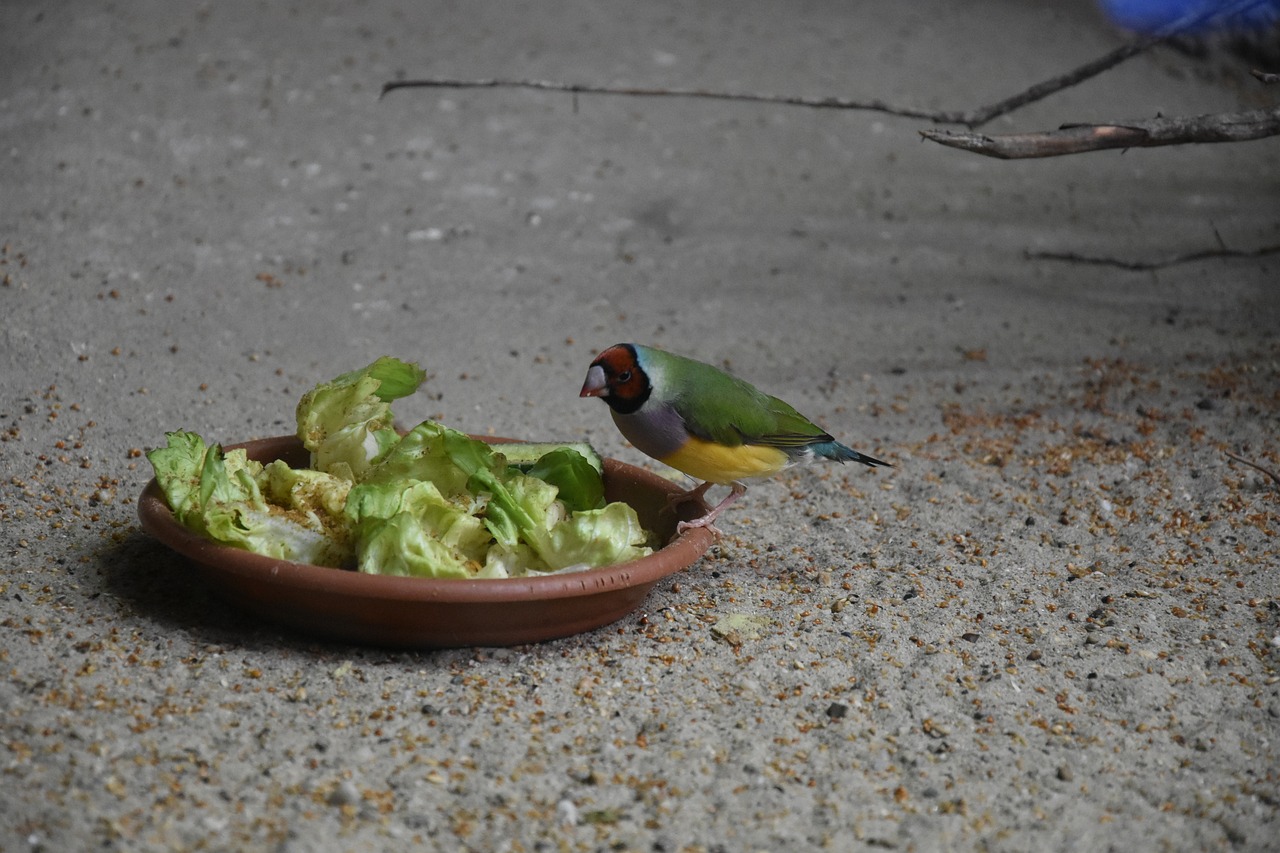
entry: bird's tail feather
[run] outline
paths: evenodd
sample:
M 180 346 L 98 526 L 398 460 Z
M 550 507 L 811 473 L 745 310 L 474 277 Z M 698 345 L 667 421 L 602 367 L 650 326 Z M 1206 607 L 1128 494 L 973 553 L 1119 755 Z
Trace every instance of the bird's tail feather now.
M 812 452 L 817 456 L 843 463 L 848 462 L 858 462 L 871 467 L 881 466 L 892 467 L 891 463 L 886 462 L 852 449 L 836 441 L 832 441 L 811 445 Z

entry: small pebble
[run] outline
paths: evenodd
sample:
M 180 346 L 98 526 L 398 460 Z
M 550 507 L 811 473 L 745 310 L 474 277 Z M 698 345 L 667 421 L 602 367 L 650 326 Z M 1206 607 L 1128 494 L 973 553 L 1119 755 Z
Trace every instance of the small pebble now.
M 556 808 L 556 818 L 559 823 L 566 826 L 575 826 L 579 821 L 579 815 L 577 807 L 572 801 L 565 799 L 558 802 Z
M 359 802 L 361 798 L 359 791 L 351 781 L 347 780 L 343 780 L 338 785 L 330 794 L 328 798 L 328 804 L 335 806 L 340 806 L 353 805 Z

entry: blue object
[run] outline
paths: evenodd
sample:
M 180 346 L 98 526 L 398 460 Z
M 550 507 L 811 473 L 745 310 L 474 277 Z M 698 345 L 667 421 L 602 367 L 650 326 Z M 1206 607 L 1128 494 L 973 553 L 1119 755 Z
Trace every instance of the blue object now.
M 1205 20 L 1185 31 L 1189 34 L 1203 34 L 1216 31 L 1258 29 L 1274 26 L 1280 21 L 1280 0 L 1258 0 L 1243 7 L 1228 0 L 1098 0 L 1101 7 L 1116 26 L 1147 35 L 1189 17 L 1207 16 Z M 1221 10 L 1219 14 L 1214 14 L 1215 10 Z

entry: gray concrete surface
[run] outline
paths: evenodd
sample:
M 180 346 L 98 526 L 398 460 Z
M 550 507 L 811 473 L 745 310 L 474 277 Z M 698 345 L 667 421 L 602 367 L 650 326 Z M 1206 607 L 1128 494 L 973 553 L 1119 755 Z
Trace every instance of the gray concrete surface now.
M 1041 250 L 1151 261 L 1221 245 L 1246 251 L 1280 242 L 1280 161 L 1275 140 L 1003 164 L 920 143 L 911 119 L 755 105 L 487 91 L 400 92 L 379 102 L 379 84 L 397 75 L 504 76 L 862 97 L 953 109 L 991 101 L 1120 44 L 1089 3 L 351 3 L 233 3 L 0 4 L 0 303 L 4 316 L 0 394 L 0 849 L 493 850 L 1276 850 L 1279 783 L 1280 485 L 1226 453 L 1280 469 L 1280 259 L 1214 258 L 1142 272 L 1027 257 Z M 526 648 L 403 652 L 331 644 L 246 618 L 191 580 L 188 567 L 139 531 L 135 499 L 150 475 L 141 453 L 181 427 L 224 442 L 289 432 L 295 399 L 313 383 L 387 353 L 423 362 L 434 378 L 400 415 L 529 438 L 581 438 L 632 462 L 600 403 L 575 397 L 593 351 L 629 339 L 718 362 L 787 399 L 853 445 L 897 463 L 891 471 L 809 467 L 757 486 L 722 522 L 727 535 L 701 562 L 655 589 L 642 612 L 592 634 Z M 1044 129 L 1066 122 L 1209 112 L 1275 103 L 1231 58 L 1159 50 L 992 125 L 991 130 Z M 712 625 L 737 614 L 767 619 L 758 634 L 718 639 Z

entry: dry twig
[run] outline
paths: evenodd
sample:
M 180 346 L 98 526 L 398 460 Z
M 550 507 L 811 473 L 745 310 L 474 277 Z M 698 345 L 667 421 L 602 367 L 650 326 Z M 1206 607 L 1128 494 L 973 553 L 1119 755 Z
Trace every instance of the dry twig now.
M 1099 58 L 1070 71 L 1039 83 L 1007 99 L 966 113 L 963 119 L 952 123 L 963 124 L 972 129 L 1026 105 L 1091 78 L 1161 43 L 1192 30 L 1213 19 L 1234 16 L 1259 5 L 1263 0 L 1238 0 L 1218 8 L 1208 7 L 1171 22 L 1153 33 L 1130 42 Z
M 1198 143 L 1235 142 L 1262 138 L 1280 134 L 1280 107 L 1269 110 L 1254 110 L 1237 113 L 1149 119 L 1118 123 L 1065 125 L 1054 131 L 999 135 L 947 130 L 926 130 L 920 132 L 922 137 L 946 146 L 1000 159 L 1040 158 L 1118 148 L 1145 147 Z
M 892 105 L 879 99 L 863 100 L 829 97 L 783 96 L 758 93 L 724 92 L 695 89 L 638 87 L 634 86 L 607 86 L 528 79 L 483 78 L 478 79 L 431 78 L 425 79 L 391 81 L 383 84 L 382 95 L 401 88 L 507 88 L 539 90 L 566 93 L 645 97 L 693 98 L 732 101 L 757 102 L 816 108 L 877 111 L 905 117 L 926 119 L 943 122 L 956 121 L 955 114 Z
M 1280 244 L 1267 246 L 1254 250 L 1235 250 L 1224 248 L 1200 250 L 1156 261 L 1131 261 L 1115 258 L 1083 255 L 1069 252 L 1055 252 L 1041 251 L 1025 253 L 1028 259 L 1061 261 L 1101 266 L 1109 266 L 1131 271 L 1152 271 L 1187 263 L 1214 258 L 1256 258 L 1280 253 Z
M 1264 0 L 1236 0 L 1220 7 L 1189 14 L 1148 35 L 1134 40 L 1100 57 L 1063 74 L 1049 78 L 1000 101 L 966 111 L 938 111 L 891 104 L 880 99 L 854 99 L 835 97 L 782 96 L 758 93 L 713 91 L 698 89 L 595 85 L 531 79 L 501 78 L 462 79 L 454 78 L 433 78 L 396 80 L 383 83 L 381 95 L 403 88 L 495 88 L 528 89 L 578 94 L 687 98 L 766 103 L 824 109 L 875 111 L 901 117 L 925 119 L 938 124 L 957 124 L 973 128 L 1095 76 L 1165 41 L 1195 28 L 1213 18 L 1232 16 L 1258 5 Z
M 1254 469 L 1262 473 L 1267 476 L 1278 485 L 1280 485 L 1280 474 L 1263 466 L 1235 454 L 1229 451 L 1224 451 L 1228 457 L 1238 462 Z

